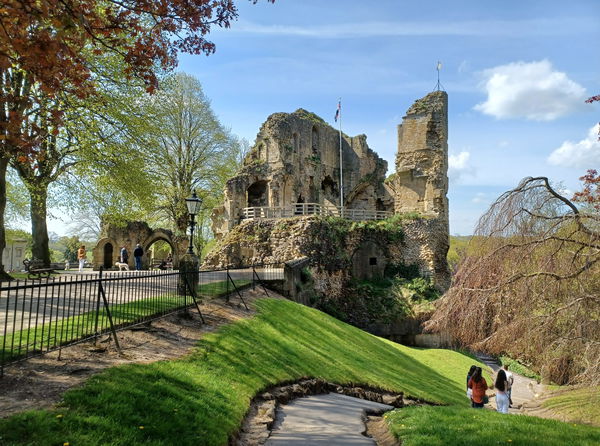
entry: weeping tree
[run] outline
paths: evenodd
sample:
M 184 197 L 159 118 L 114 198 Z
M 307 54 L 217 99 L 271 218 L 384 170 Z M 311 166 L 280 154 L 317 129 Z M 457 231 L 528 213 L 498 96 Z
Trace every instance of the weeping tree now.
M 544 378 L 559 384 L 582 382 L 600 384 L 600 262 L 600 215 L 594 207 L 579 208 L 570 200 L 554 189 L 545 177 L 523 179 L 518 187 L 501 195 L 481 218 L 465 255 L 458 268 L 453 285 L 441 301 L 430 321 L 425 325 L 428 331 L 446 332 L 458 345 L 498 355 L 504 354 L 521 359 L 540 371 Z

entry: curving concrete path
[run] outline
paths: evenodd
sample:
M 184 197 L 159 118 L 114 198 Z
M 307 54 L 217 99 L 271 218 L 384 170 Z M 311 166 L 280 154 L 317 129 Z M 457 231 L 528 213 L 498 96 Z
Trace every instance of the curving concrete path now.
M 386 411 L 394 408 L 391 406 L 338 394 L 331 393 L 311 396 L 294 400 L 288 404 L 280 406 L 271 435 L 264 445 L 269 446 L 309 446 L 316 445 L 339 446 L 371 446 L 376 444 L 374 440 L 361 434 L 366 430 L 364 422 L 364 415 L 366 410 Z

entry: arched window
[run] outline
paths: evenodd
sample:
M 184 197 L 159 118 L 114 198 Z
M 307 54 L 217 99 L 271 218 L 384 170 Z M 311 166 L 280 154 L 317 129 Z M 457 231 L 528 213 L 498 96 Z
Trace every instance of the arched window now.
M 257 181 L 247 188 L 247 207 L 263 207 L 268 205 L 268 196 L 267 181 Z

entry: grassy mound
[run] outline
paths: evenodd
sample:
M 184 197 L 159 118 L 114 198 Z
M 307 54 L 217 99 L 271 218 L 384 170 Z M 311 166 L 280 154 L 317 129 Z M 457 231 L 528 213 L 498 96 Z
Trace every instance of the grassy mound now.
M 259 313 L 255 318 L 230 325 L 203 339 L 194 354 L 182 360 L 116 367 L 92 378 L 81 388 L 66 393 L 62 406 L 52 411 L 31 411 L 0 421 L 0 444 L 13 445 L 138 445 L 225 445 L 230 434 L 236 431 L 253 396 L 269 385 L 306 376 L 317 377 L 340 383 L 366 383 L 395 391 L 402 391 L 413 397 L 454 406 L 448 409 L 438 407 L 430 409 L 443 415 L 467 406 L 464 390 L 465 373 L 474 360 L 453 351 L 414 349 L 391 343 L 336 320 L 318 311 L 286 301 L 266 299 L 258 302 Z M 485 425 L 487 418 L 502 415 L 464 410 L 462 423 Z M 556 422 L 562 428 L 584 432 L 582 428 Z M 502 423 L 508 423 L 519 418 L 503 416 Z M 599 432 L 586 427 L 590 439 Z M 479 430 L 488 432 L 499 427 L 492 426 Z
M 600 385 L 593 387 L 572 387 L 560 388 L 556 391 L 552 393 L 550 397 L 543 402 L 543 406 L 558 414 L 563 416 L 567 419 L 576 420 L 580 422 L 594 424 L 600 427 Z

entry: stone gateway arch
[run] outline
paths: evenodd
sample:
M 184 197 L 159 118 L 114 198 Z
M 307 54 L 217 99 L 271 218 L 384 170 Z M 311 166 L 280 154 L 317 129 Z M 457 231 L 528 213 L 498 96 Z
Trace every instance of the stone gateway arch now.
M 102 223 L 100 239 L 92 251 L 92 265 L 94 270 L 105 269 L 116 269 L 115 263 L 119 261 L 121 247 L 125 246 L 129 254 L 129 266 L 132 270 L 134 265 L 133 251 L 138 243 L 142 246 L 144 253 L 142 260 L 142 269 L 148 269 L 152 266 L 150 256 L 150 247 L 158 241 L 164 241 L 170 246 L 173 257 L 173 268 L 178 269 L 180 259 L 185 253 L 188 247 L 188 238 L 174 235 L 172 231 L 163 228 L 153 229 L 145 222 L 133 221 L 120 225 L 112 223 Z

